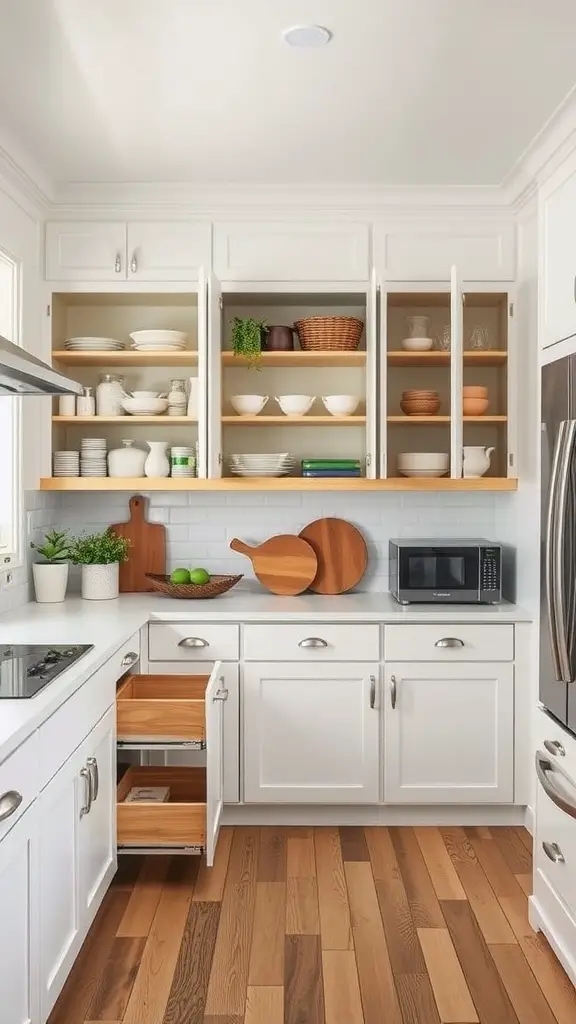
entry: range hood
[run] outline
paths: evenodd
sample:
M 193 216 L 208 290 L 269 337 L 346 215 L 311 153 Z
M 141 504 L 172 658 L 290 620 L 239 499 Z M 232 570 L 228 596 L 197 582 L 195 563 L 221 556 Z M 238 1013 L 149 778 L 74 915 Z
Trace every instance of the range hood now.
M 0 335 L 0 396 L 29 395 L 45 395 L 82 394 L 82 385 L 64 376 Z

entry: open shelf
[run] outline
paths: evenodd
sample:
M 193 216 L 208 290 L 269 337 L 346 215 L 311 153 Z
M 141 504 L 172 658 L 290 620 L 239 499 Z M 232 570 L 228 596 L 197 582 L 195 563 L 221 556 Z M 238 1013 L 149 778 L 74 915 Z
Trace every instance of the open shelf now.
M 361 350 L 351 351 L 309 351 L 295 350 L 291 351 L 263 352 L 257 364 L 266 367 L 361 367 L 365 365 L 366 359 L 366 352 Z M 245 367 L 250 364 L 245 357 L 235 355 L 230 351 L 223 351 L 222 356 L 222 364 L 226 367 L 234 366 Z
M 53 350 L 52 355 L 53 361 L 70 366 L 107 367 L 112 366 L 135 367 L 172 367 L 196 366 L 198 362 L 198 352 L 189 350 L 160 352 L 149 352 L 128 350 L 120 351 L 111 351 L 73 352 L 65 350 Z
M 440 425 L 450 423 L 452 417 L 443 415 L 425 416 L 392 415 L 387 417 L 388 424 L 415 425 Z M 503 424 L 507 422 L 507 416 L 503 415 L 484 415 L 480 416 L 463 416 L 463 423 Z
M 450 351 L 438 351 L 412 352 L 400 350 L 392 350 L 387 353 L 388 364 L 392 366 L 411 367 L 449 367 L 451 355 Z M 481 367 L 488 366 L 501 366 L 507 362 L 508 354 L 505 350 L 489 350 L 487 351 L 464 351 L 463 356 L 464 365 Z
M 89 417 L 53 415 L 52 422 L 56 424 L 65 424 L 69 426 L 77 426 L 83 428 L 100 424 L 122 424 L 129 428 L 132 425 L 152 425 L 165 427 L 186 424 L 194 424 L 198 422 L 195 418 L 184 416 L 152 415 L 144 416 L 95 416 Z
M 177 479 L 169 478 L 43 478 L 40 482 L 40 489 L 44 491 L 129 491 L 135 493 L 155 491 L 359 491 L 437 491 L 445 492 L 516 491 L 518 486 L 517 478 L 487 477 L 477 479 L 427 478 L 408 478 L 396 477 L 385 479 L 345 478 L 308 478 L 298 477 L 264 478 Z
M 366 418 L 363 414 L 345 417 L 336 417 L 329 415 L 306 415 L 299 417 L 289 417 L 284 415 L 270 416 L 253 416 L 223 415 L 221 419 L 223 425 L 252 426 L 280 426 L 284 427 L 295 426 L 363 426 L 366 422 Z

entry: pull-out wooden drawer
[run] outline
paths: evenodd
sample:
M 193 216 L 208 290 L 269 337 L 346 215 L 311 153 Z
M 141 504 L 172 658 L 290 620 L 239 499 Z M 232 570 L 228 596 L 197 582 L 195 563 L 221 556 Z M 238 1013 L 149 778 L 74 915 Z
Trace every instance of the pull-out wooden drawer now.
M 130 767 L 120 780 L 117 790 L 117 834 L 119 847 L 156 848 L 198 847 L 204 850 L 207 845 L 207 774 L 205 768 L 189 767 Z M 156 786 L 169 787 L 170 793 L 169 800 L 163 803 L 125 802 L 129 791 L 136 786 L 152 787 Z
M 193 741 L 204 744 L 206 736 L 206 690 L 212 676 L 208 675 L 135 675 L 126 679 L 117 692 L 117 734 L 119 742 L 162 742 Z

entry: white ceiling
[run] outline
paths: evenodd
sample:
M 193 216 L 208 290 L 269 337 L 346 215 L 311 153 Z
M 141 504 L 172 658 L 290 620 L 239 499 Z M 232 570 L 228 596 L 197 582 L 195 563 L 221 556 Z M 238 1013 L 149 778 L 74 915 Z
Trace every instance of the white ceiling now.
M 0 128 L 56 182 L 105 181 L 276 184 L 492 185 L 500 182 L 576 82 L 576 3 L 572 0 L 0 0 Z M 300 23 L 321 23 L 333 30 L 332 44 L 318 51 L 291 50 L 280 38 L 283 28 Z

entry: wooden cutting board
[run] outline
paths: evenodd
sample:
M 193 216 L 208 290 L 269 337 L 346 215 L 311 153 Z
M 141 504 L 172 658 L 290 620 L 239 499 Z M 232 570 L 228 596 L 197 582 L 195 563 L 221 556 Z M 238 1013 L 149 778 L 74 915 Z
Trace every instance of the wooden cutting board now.
M 366 569 L 368 560 L 366 543 L 360 531 L 350 523 L 344 520 L 330 517 L 316 520 L 304 528 L 299 536 L 309 544 L 316 554 L 318 566 L 316 576 L 309 586 L 312 591 L 322 594 L 343 594 L 359 583 Z
M 128 561 L 120 564 L 120 593 L 138 592 L 149 592 L 154 589 L 145 574 L 149 572 L 165 574 L 166 555 L 165 526 L 158 524 L 149 524 L 145 518 L 145 498 L 141 496 L 134 496 L 129 500 L 130 518 L 126 523 L 115 524 L 111 527 L 118 535 L 131 541 Z
M 306 541 L 294 535 L 278 535 L 253 548 L 237 538 L 231 541 L 230 548 L 235 551 L 246 555 L 251 559 L 255 574 L 261 583 L 273 593 L 286 596 L 300 594 L 309 587 L 317 572 L 317 561 L 315 553 Z

